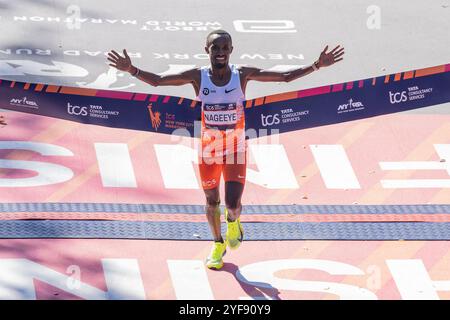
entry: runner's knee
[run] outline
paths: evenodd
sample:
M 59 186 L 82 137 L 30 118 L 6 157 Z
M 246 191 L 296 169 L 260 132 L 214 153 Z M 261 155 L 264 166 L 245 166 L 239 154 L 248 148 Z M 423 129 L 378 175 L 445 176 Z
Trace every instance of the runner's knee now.
M 220 205 L 220 200 L 217 196 L 213 195 L 211 195 L 206 197 L 206 205 L 210 207 L 216 207 Z
M 226 206 L 228 210 L 233 210 L 233 211 L 238 209 L 241 208 L 241 204 L 240 199 L 226 199 Z

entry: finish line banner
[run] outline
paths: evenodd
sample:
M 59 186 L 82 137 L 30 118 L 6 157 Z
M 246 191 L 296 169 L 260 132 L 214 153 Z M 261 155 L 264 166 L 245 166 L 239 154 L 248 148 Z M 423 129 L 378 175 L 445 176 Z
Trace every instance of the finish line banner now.
M 450 102 L 450 64 L 372 78 L 267 96 L 244 101 L 247 134 L 248 138 L 293 131 L 302 129 L 360 119 L 430 106 Z M 199 127 L 194 125 L 201 118 L 201 106 L 200 102 L 180 97 L 106 90 L 91 89 L 0 80 L 0 108 L 21 112 L 57 118 L 88 124 L 168 134 L 198 137 L 200 132 Z

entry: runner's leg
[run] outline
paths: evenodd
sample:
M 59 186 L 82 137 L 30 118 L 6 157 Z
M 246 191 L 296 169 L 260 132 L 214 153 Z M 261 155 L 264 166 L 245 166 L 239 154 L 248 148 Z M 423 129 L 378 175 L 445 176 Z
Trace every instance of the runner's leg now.
M 234 221 L 239 218 L 242 210 L 241 200 L 244 188 L 246 175 L 246 165 L 247 161 L 246 157 L 246 153 L 235 153 L 233 161 L 230 163 L 225 163 L 223 172 L 224 176 L 225 186 L 225 203 L 228 213 L 228 221 Z
M 222 164 L 207 158 L 203 158 L 199 157 L 199 169 L 202 186 L 206 197 L 206 205 L 205 209 L 208 222 L 215 241 L 223 241 L 221 234 L 220 207 L 219 208 L 220 201 L 219 184 L 222 171 Z
M 212 189 L 205 189 L 204 191 L 206 198 L 206 214 L 207 218 L 212 234 L 214 238 L 214 241 L 218 241 L 222 242 L 223 241 L 221 233 L 221 229 L 220 210 L 219 206 L 220 202 L 220 197 L 219 188 L 217 187 Z
M 225 184 L 225 199 L 226 209 L 225 213 L 227 226 L 226 237 L 227 244 L 229 248 L 234 250 L 238 248 L 242 242 L 244 234 L 244 230 L 239 218 L 242 210 L 241 200 L 245 183 L 246 161 L 230 163 L 225 164 L 224 171 L 223 169 Z
M 228 211 L 228 221 L 234 221 L 239 218 L 242 210 L 241 200 L 244 188 L 244 184 L 234 181 L 225 182 L 225 204 Z
M 204 159 L 199 159 L 199 165 L 201 180 L 206 199 L 206 214 L 214 241 L 210 254 L 206 259 L 206 266 L 210 269 L 221 269 L 223 266 L 223 257 L 226 252 L 227 244 L 222 237 L 221 232 L 221 225 L 220 216 L 221 214 L 219 205 L 220 201 L 219 184 L 222 171 L 222 164 L 213 162 L 214 163 L 205 163 Z

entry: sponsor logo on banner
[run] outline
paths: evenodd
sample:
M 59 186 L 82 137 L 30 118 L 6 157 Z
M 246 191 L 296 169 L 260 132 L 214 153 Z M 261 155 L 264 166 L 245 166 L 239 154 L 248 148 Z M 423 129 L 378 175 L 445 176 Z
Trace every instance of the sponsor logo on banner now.
M 413 87 L 408 87 L 406 91 L 399 91 L 395 92 L 389 91 L 389 100 L 391 104 L 402 103 L 402 102 L 420 100 L 426 98 L 427 95 L 432 93 L 433 89 L 432 87 L 422 89 L 418 86 L 411 86 Z
M 12 105 L 22 107 L 35 109 L 39 109 L 39 107 L 37 103 L 34 101 L 30 100 L 29 101 L 27 97 L 24 97 L 20 99 L 18 98 L 12 98 L 10 101 L 10 105 Z
M 343 113 L 359 111 L 364 109 L 365 108 L 362 102 L 358 101 L 354 101 L 353 98 L 350 98 L 347 103 L 339 105 L 337 109 L 337 113 L 339 114 Z
M 279 124 L 280 123 L 279 114 L 277 113 L 278 114 L 271 115 L 267 115 L 261 114 L 261 122 L 263 127 L 265 127 Z
M 70 115 L 82 116 L 84 117 L 88 116 L 92 118 L 96 118 L 109 119 L 111 115 L 112 116 L 117 116 L 119 115 L 119 111 L 108 110 L 104 110 L 104 107 L 100 105 L 96 105 L 82 106 L 71 104 L 69 101 L 67 104 L 67 113 Z
M 151 102 L 147 107 L 148 109 L 151 121 L 151 125 L 153 129 L 155 129 L 156 132 L 158 129 L 161 124 L 161 113 L 153 110 L 153 105 Z
M 76 105 L 72 105 L 69 101 L 67 104 L 67 111 L 69 115 L 84 116 L 88 116 L 87 107 L 84 106 L 82 107 Z
M 286 124 L 284 123 L 296 122 L 300 121 L 302 118 L 303 117 L 309 115 L 309 110 L 297 111 L 295 111 L 291 108 L 281 109 L 281 123 Z
M 393 104 L 399 103 L 407 101 L 407 98 L 406 91 L 397 92 L 393 92 L 389 91 L 389 95 L 390 103 Z
M 309 115 L 309 110 L 297 111 L 295 111 L 291 108 L 280 109 L 280 113 L 273 114 L 271 115 L 267 115 L 261 114 L 261 122 L 263 127 L 271 126 L 273 125 L 277 125 L 281 123 L 283 124 L 300 121 L 303 117 Z
M 109 119 L 111 115 L 112 116 L 118 116 L 120 111 L 106 110 L 103 109 L 104 107 L 100 105 L 90 105 L 89 108 L 89 116 L 92 117 L 96 118 Z
M 190 122 L 185 121 L 178 119 L 177 118 L 176 114 L 172 113 L 165 113 L 165 117 L 164 126 L 165 128 L 178 129 L 186 129 L 194 126 L 194 124 Z

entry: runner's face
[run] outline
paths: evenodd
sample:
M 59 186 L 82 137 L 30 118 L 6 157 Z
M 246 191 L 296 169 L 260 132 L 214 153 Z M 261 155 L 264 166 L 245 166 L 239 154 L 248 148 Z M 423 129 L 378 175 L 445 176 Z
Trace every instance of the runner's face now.
M 233 49 L 232 45 L 231 40 L 228 36 L 224 35 L 216 35 L 218 34 L 210 36 L 209 46 L 204 48 L 209 55 L 212 66 L 220 69 L 226 67 L 228 64 L 230 55 Z

